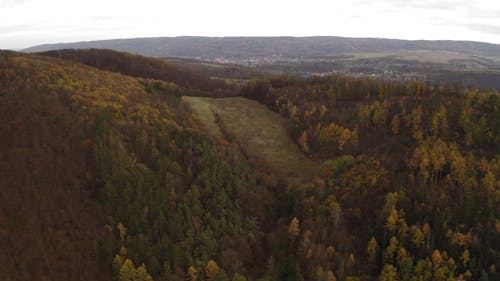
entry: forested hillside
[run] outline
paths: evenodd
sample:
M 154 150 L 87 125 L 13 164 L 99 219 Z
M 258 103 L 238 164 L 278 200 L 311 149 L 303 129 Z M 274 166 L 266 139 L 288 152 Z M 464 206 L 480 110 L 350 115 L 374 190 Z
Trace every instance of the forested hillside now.
M 1 52 L 0 69 L 2 117 L 0 145 L 2 153 L 1 164 L 2 179 L 1 214 L 3 226 L 0 276 L 2 280 L 110 280 L 112 275 L 118 280 L 168 280 L 185 280 L 188 273 L 199 269 L 201 277 L 206 264 L 213 258 L 225 266 L 237 260 L 232 256 L 241 243 L 249 243 L 246 236 L 259 233 L 255 219 L 245 212 L 238 198 L 250 189 L 255 192 L 255 181 L 239 152 L 232 147 L 215 144 L 200 132 L 189 128 L 192 120 L 180 105 L 180 95 L 185 93 L 181 87 L 159 81 L 141 80 L 98 70 L 71 62 L 9 52 Z M 239 268 L 236 264 L 228 269 L 228 274 Z M 227 258 L 219 259 L 224 250 Z
M 184 94 L 203 96 L 222 96 L 234 94 L 233 88 L 229 85 L 221 80 L 210 79 L 210 77 L 182 67 L 178 67 L 171 63 L 143 56 L 103 49 L 67 49 L 38 53 L 42 55 L 70 60 L 100 69 L 135 77 L 155 79 L 174 83 L 184 88 Z
M 68 100 L 77 96 L 67 83 L 75 82 L 72 87 L 81 89 L 88 84 L 87 77 L 82 76 L 69 79 L 70 73 L 64 73 L 68 68 L 42 60 L 7 52 L 0 51 L 0 230 L 0 280 L 110 280 L 111 276 L 105 265 L 98 262 L 93 249 L 95 241 L 102 235 L 105 218 L 103 211 L 95 197 L 93 188 L 95 171 L 92 158 L 92 135 L 86 127 L 90 124 L 81 120 L 76 112 L 83 112 L 83 108 L 69 106 Z M 99 74 L 90 71 L 86 74 Z M 64 77 L 69 80 L 59 80 Z
M 335 75 L 309 78 L 278 76 L 249 82 L 241 90 L 241 95 L 257 100 L 286 117 L 291 124 L 289 134 L 303 152 L 315 162 L 312 181 L 299 182 L 249 161 L 253 149 L 243 149 L 244 142 L 226 135 L 221 139 L 210 136 L 194 111 L 182 101 L 181 96 L 212 89 L 203 79 L 151 59 L 105 51 L 89 50 L 54 53 L 50 56 L 0 51 L 0 233 L 0 280 L 135 280 L 203 281 L 384 280 L 499 280 L 500 265 L 500 94 L 417 82 L 402 82 Z M 234 128 L 244 131 L 246 125 L 230 120 L 238 116 L 227 100 L 219 103 L 227 111 L 224 116 L 212 116 L 215 123 L 233 122 Z M 214 95 L 235 90 L 233 86 L 222 83 Z M 259 123 L 266 115 L 259 111 Z M 244 112 L 247 117 L 257 112 Z
M 316 181 L 315 194 L 300 203 L 302 220 L 309 221 L 308 232 L 303 232 L 300 237 L 309 244 L 325 248 L 330 243 L 343 245 L 338 252 L 350 257 L 328 265 L 342 281 L 346 274 L 380 276 L 380 280 L 497 280 L 500 276 L 497 272 L 500 261 L 500 96 L 496 93 L 453 88 L 445 85 L 436 86 L 419 82 L 408 83 L 342 76 L 331 76 L 322 78 L 279 77 L 252 82 L 242 92 L 249 97 L 259 100 L 270 108 L 291 119 L 295 124 L 290 133 L 304 151 L 322 163 L 322 177 Z M 344 221 L 350 235 L 350 243 L 335 241 L 331 232 L 339 232 L 337 227 L 326 236 L 315 235 L 316 231 L 322 231 L 337 220 Z M 322 213 L 313 209 L 314 203 L 323 200 L 325 191 L 319 190 L 326 190 L 334 204 L 326 205 L 333 216 L 328 224 L 320 220 Z M 309 256 L 301 257 L 299 247 L 294 251 L 309 267 L 312 261 Z M 319 263 L 315 273 L 324 272 L 325 264 Z M 353 244 L 353 248 L 346 250 L 346 244 Z

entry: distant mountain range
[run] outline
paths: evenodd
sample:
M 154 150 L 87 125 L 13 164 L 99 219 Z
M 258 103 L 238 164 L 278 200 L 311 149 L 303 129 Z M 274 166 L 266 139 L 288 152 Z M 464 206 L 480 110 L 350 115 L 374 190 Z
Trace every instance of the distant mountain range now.
M 196 58 L 210 60 L 223 57 L 228 58 L 268 57 L 275 56 L 303 58 L 322 57 L 332 57 L 349 54 L 370 53 L 392 53 L 408 51 L 443 51 L 457 53 L 469 56 L 491 57 L 500 58 L 500 45 L 486 43 L 466 41 L 430 41 L 422 40 L 414 41 L 390 39 L 365 38 L 325 37 L 161 37 L 159 38 L 146 38 L 122 39 L 41 45 L 24 49 L 25 52 L 36 52 L 61 49 L 103 48 L 129 52 L 154 57 L 173 57 Z
M 364 76 L 374 76 L 400 80 L 420 80 L 436 82 L 442 82 L 500 90 L 500 45 L 487 43 L 467 41 L 432 41 L 420 40 L 416 41 L 389 39 L 330 37 L 163 37 L 161 38 L 147 38 L 123 39 L 42 45 L 25 49 L 24 52 L 38 52 L 62 49 L 109 49 L 160 58 L 171 58 L 196 59 L 196 63 L 189 64 L 197 69 L 202 68 L 206 74 L 224 71 L 223 76 L 232 71 L 218 66 L 241 65 L 263 72 L 296 74 L 300 75 L 323 74 L 338 72 Z M 240 69 L 230 76 L 231 78 L 246 77 Z

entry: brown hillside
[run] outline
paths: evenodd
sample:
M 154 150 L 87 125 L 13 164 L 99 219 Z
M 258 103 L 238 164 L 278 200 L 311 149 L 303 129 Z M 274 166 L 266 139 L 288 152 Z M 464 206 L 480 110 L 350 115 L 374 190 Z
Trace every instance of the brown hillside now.
M 132 54 L 103 49 L 68 49 L 66 50 L 49 51 L 38 54 L 42 55 L 70 60 L 103 70 L 115 72 L 134 77 L 147 78 L 171 82 L 188 89 L 194 95 L 201 95 L 205 96 L 234 94 L 229 85 L 220 80 L 215 80 L 205 75 L 195 71 L 156 59 Z
M 20 66 L 12 54 L 0 53 L 3 57 L 0 61 L 0 231 L 0 280 L 111 280 L 111 274 L 107 266 L 98 262 L 94 250 L 94 243 L 103 227 L 103 215 L 99 204 L 93 194 L 92 143 L 85 127 L 78 119 L 78 115 L 71 111 L 57 95 L 47 89 L 44 80 L 38 80 L 35 74 L 36 70 Z

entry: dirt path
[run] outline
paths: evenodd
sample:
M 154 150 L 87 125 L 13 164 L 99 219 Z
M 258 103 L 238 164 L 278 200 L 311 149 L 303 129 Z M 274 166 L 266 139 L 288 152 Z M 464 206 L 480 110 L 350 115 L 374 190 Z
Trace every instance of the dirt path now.
M 318 166 L 305 156 L 287 134 L 287 120 L 256 101 L 238 97 L 216 99 L 212 98 L 190 97 L 183 97 L 183 101 L 187 102 L 212 135 L 238 143 L 251 162 L 264 168 L 268 168 L 282 176 L 299 177 L 305 179 L 311 179 L 318 170 Z

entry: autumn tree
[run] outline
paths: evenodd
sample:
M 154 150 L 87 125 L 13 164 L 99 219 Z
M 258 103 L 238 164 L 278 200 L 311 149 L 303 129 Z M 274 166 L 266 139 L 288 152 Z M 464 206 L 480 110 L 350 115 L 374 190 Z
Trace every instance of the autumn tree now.
M 192 266 L 191 265 L 188 269 L 187 274 L 189 278 L 190 281 L 197 281 L 197 272 L 196 268 L 195 268 Z
M 425 237 L 423 232 L 419 226 L 414 225 L 412 226 L 411 226 L 410 230 L 412 234 L 412 240 L 411 240 L 415 247 L 420 247 L 424 244 L 425 240 Z
M 344 146 L 351 137 L 351 131 L 347 128 L 343 130 L 342 131 L 339 137 L 338 142 L 339 145 L 338 146 L 339 151 L 342 151 L 344 147 Z
M 205 273 L 208 281 L 213 281 L 217 275 L 220 269 L 216 262 L 212 260 L 210 260 L 207 264 L 205 269 Z
M 121 222 L 119 223 L 118 223 L 116 227 L 119 233 L 120 239 L 124 242 L 127 234 L 127 229 Z
M 288 232 L 292 237 L 296 237 L 298 236 L 300 232 L 300 228 L 299 221 L 295 216 L 291 221 L 288 227 Z
M 146 266 L 143 264 L 137 268 L 135 267 L 133 263 L 130 259 L 126 259 L 123 263 L 119 271 L 118 281 L 153 281 L 152 277 L 149 275 L 146 269 Z
M 388 106 L 386 102 L 382 103 L 376 102 L 373 105 L 374 110 L 373 111 L 373 123 L 380 129 L 384 128 L 387 118 L 387 116 Z
M 367 248 L 367 253 L 369 258 L 372 263 L 376 262 L 375 261 L 379 246 L 375 237 L 372 237 L 369 242 Z
M 421 105 L 418 106 L 418 107 L 411 112 L 411 128 L 412 136 L 415 141 L 420 142 L 422 141 L 424 136 L 423 133 L 422 123 L 423 109 Z
M 380 275 L 379 280 L 380 281 L 397 281 L 398 279 L 398 273 L 396 267 L 390 264 L 385 264 Z
M 231 279 L 231 281 L 247 281 L 246 277 L 238 273 L 234 273 Z
M 398 115 L 394 115 L 392 120 L 391 123 L 391 127 L 393 135 L 398 135 L 400 131 L 401 122 L 399 117 Z

